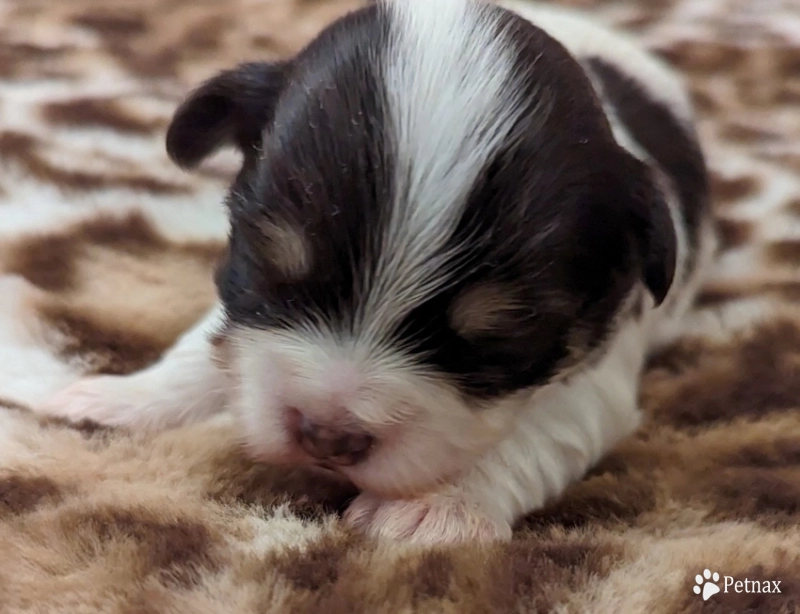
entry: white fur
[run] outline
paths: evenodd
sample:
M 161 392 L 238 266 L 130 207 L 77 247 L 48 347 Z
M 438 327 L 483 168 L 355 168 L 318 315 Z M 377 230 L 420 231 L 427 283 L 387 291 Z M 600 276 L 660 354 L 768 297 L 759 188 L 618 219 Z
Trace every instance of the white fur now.
M 363 281 L 367 293 L 356 334 L 362 342 L 380 344 L 388 329 L 441 285 L 451 256 L 443 249 L 458 222 L 471 187 L 486 161 L 502 144 L 521 109 L 517 89 L 512 82 L 513 55 L 494 35 L 496 16 L 480 4 L 458 0 L 438 0 L 434 2 L 401 0 L 385 3 L 390 12 L 390 42 L 383 55 L 382 62 L 395 168 L 395 195 L 389 228 L 383 239 L 375 277 Z
M 454 390 L 391 352 L 377 356 L 368 346 L 356 344 L 343 345 L 312 329 L 288 334 L 244 329 L 231 331 L 231 357 L 237 384 L 230 405 L 241 421 L 243 435 L 254 456 L 274 461 L 291 461 L 295 452 L 283 423 L 286 406 L 299 408 L 311 421 L 346 428 L 352 421 L 371 433 L 382 443 L 371 454 L 368 462 L 341 469 L 344 474 L 362 488 L 387 496 L 407 495 L 430 488 L 474 458 L 475 450 L 483 450 L 501 440 L 507 433 L 519 403 L 518 397 L 506 399 L 490 411 L 470 411 Z
M 579 373 L 566 381 L 543 388 L 532 396 L 528 411 L 520 415 L 512 435 L 482 459 L 466 477 L 464 487 L 482 494 L 502 483 L 491 499 L 500 514 L 509 522 L 529 510 L 537 508 L 558 494 L 568 485 L 578 479 L 614 445 L 638 426 L 640 416 L 637 403 L 639 379 L 647 345 L 649 321 L 627 323 L 617 335 L 603 359 L 592 369 Z

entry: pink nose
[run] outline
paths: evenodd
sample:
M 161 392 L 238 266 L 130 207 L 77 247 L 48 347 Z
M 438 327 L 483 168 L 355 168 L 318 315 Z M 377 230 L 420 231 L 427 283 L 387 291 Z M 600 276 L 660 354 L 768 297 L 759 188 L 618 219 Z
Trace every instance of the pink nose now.
M 316 459 L 329 461 L 339 465 L 347 466 L 356 464 L 366 458 L 374 442 L 374 438 L 367 433 L 353 429 L 348 430 L 336 428 L 319 424 L 310 420 L 299 411 L 291 408 L 289 419 L 290 429 L 296 441 L 305 452 Z

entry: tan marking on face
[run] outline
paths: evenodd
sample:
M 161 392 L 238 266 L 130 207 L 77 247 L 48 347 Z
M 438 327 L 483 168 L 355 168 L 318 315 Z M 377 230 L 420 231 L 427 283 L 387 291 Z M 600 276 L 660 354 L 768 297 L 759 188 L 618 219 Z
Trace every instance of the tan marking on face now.
M 312 263 L 312 251 L 302 230 L 291 224 L 278 225 L 268 220 L 263 220 L 260 224 L 260 229 L 265 239 L 262 250 L 263 255 L 277 268 L 289 278 L 296 279 L 303 277 L 310 270 Z
M 449 308 L 449 317 L 452 328 L 460 335 L 467 338 L 485 333 L 489 333 L 503 325 L 505 321 L 520 305 L 508 289 L 492 284 L 471 287 L 456 298 Z

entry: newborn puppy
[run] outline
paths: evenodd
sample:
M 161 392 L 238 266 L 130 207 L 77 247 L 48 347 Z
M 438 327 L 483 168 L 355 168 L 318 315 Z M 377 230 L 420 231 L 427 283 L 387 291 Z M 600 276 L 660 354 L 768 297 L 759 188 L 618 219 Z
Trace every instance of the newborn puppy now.
M 370 534 L 430 543 L 509 538 L 513 521 L 558 495 L 638 424 L 637 383 L 648 351 L 663 339 L 690 303 L 714 249 L 704 161 L 692 126 L 692 111 L 680 82 L 665 67 L 620 37 L 572 15 L 529 3 L 493 5 L 463 0 L 400 0 L 377 2 L 334 22 L 292 60 L 241 65 L 202 84 L 178 109 L 166 137 L 169 155 L 190 170 L 219 148 L 230 144 L 242 152 L 242 165 L 226 199 L 230 214 L 229 246 L 216 276 L 220 303 L 154 366 L 131 376 L 88 378 L 58 394 L 44 410 L 64 416 L 138 428 L 164 428 L 207 417 L 227 406 L 237 418 L 249 451 L 266 462 L 328 467 L 349 479 L 363 491 L 350 505 L 345 520 Z

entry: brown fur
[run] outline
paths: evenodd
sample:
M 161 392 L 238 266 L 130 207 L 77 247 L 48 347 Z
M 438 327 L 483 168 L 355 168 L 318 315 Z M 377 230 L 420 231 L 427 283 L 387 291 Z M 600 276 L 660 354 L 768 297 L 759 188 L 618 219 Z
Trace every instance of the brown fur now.
M 498 326 L 498 322 L 502 322 L 504 314 L 521 307 L 508 290 L 497 286 L 478 286 L 469 289 L 460 295 L 451 307 L 448 314 L 451 326 L 461 335 L 467 338 L 473 335 L 490 332 Z
M 714 203 L 721 220 L 722 258 L 678 340 L 652 358 L 642 385 L 643 426 L 562 497 L 520 522 L 511 544 L 417 551 L 400 544 L 376 544 L 344 530 L 336 516 L 356 493 L 329 476 L 260 466 L 244 456 L 231 426 L 222 420 L 151 436 L 34 417 L 26 408 L 85 372 L 128 373 L 153 362 L 213 301 L 211 270 L 222 250 L 224 227 L 212 234 L 195 223 L 218 203 L 234 166 L 223 154 L 190 179 L 165 161 L 162 127 L 188 86 L 245 58 L 281 56 L 295 51 L 325 23 L 358 2 L 347 0 L 283 0 L 240 4 L 223 0 L 55 1 L 12 0 L 0 8 L 0 76 L 9 83 L 42 88 L 24 103 L 11 92 L 0 102 L 0 418 L 0 611 L 129 613 L 196 612 L 346 613 L 415 611 L 444 613 L 541 612 L 609 613 L 794 612 L 800 605 L 800 300 L 799 156 L 800 38 L 790 39 L 782 13 L 759 10 L 760 0 L 711 2 L 716 11 L 700 20 L 674 0 L 563 0 L 628 28 L 685 72 L 699 110 L 699 127 L 713 173 Z M 705 603 L 692 592 L 695 575 L 706 568 L 741 579 L 781 580 L 782 595 L 721 593 Z M 769 188 L 778 181 L 785 197 Z

